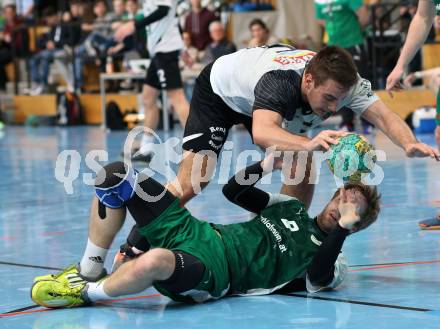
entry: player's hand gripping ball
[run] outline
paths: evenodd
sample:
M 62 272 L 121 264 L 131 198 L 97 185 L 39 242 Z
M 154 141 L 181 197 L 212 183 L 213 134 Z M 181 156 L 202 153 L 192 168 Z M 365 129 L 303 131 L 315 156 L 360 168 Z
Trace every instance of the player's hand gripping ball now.
M 330 168 L 334 175 L 340 178 L 345 182 L 360 182 L 363 173 L 367 174 L 371 172 L 377 159 L 377 158 L 374 152 L 374 147 L 364 137 L 357 134 L 350 134 L 343 137 L 338 137 L 339 143 L 336 145 L 331 145 L 330 149 L 332 152 L 330 159 L 327 160 Z

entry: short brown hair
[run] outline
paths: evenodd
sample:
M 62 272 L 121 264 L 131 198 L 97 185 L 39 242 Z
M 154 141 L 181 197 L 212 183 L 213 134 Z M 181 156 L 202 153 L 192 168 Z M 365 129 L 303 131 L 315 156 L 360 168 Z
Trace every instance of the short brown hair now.
M 99 4 L 103 4 L 105 6 L 106 10 L 108 6 L 106 1 L 104 0 L 95 0 L 94 5 L 94 7 L 98 6 Z
M 262 20 L 258 18 L 254 18 L 249 24 L 249 29 L 250 29 L 255 25 L 259 25 L 260 27 L 268 32 L 269 32 L 269 30 L 267 26 Z
M 351 55 L 345 50 L 336 46 L 328 46 L 319 51 L 309 62 L 306 67 L 306 73 L 310 73 L 314 80 L 316 86 L 323 84 L 326 80 L 330 79 L 335 81 L 345 89 L 350 89 L 356 82 L 358 78 L 357 70 Z
M 376 186 L 371 186 L 360 183 L 351 182 L 344 185 L 346 190 L 355 189 L 359 191 L 365 198 L 367 202 L 367 208 L 365 212 L 361 216 L 361 220 L 352 227 L 357 231 L 359 231 L 366 228 L 376 221 L 380 211 L 380 203 L 381 195 L 379 194 Z M 340 188 L 333 194 L 332 200 L 338 196 L 341 190 Z

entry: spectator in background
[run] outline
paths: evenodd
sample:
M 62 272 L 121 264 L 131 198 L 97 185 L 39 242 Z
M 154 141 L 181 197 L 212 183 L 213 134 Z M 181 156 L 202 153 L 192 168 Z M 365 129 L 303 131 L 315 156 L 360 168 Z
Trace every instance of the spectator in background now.
M 207 47 L 205 51 L 204 62 L 206 64 L 210 63 L 222 56 L 232 53 L 236 51 L 236 47 L 233 43 L 228 41 L 226 38 L 225 28 L 223 24 L 219 21 L 215 21 L 210 24 L 209 28 L 210 34 L 212 41 Z
M 191 12 L 186 16 L 185 20 L 184 31 L 190 33 L 192 37 L 193 44 L 199 51 L 204 50 L 211 41 L 209 30 L 209 26 L 211 22 L 217 19 L 215 13 L 205 8 L 201 8 L 201 0 L 191 0 Z
M 182 68 L 187 68 L 197 71 L 193 74 L 196 78 L 205 65 L 201 64 L 203 59 L 206 52 L 198 50 L 193 44 L 192 41 L 192 35 L 188 32 L 182 32 L 182 36 L 184 44 L 184 48 L 181 53 L 181 61 L 179 66 Z
M 142 13 L 140 9 L 136 0 L 127 0 L 126 2 L 126 6 L 125 10 L 126 10 L 125 14 L 123 18 L 124 21 L 136 19 L 136 16 Z
M 116 31 L 115 37 L 119 42 L 137 31 L 143 30 L 147 32 L 147 46 L 151 61 L 143 87 L 143 100 L 145 111 L 144 126 L 152 129 L 156 129 L 158 125 L 160 112 L 157 103 L 158 98 L 161 90 L 166 90 L 171 104 L 182 125 L 184 128 L 189 110 L 189 105 L 185 97 L 179 66 L 179 55 L 184 45 L 180 31 L 178 21 L 176 14 L 178 0 L 159 0 L 153 1 L 144 1 L 142 19 L 128 22 L 123 25 Z M 142 137 L 140 150 L 133 155 L 133 160 L 148 162 L 153 158 L 155 150 L 154 137 L 150 130 L 146 130 Z
M 93 24 L 84 24 L 82 29 L 93 32 L 86 38 L 85 46 L 89 55 L 95 56 L 97 53 L 104 54 L 106 53 L 107 49 L 117 44 L 113 38 L 114 29 L 115 30 L 119 27 L 125 13 L 125 4 L 123 0 L 113 0 L 113 7 L 117 10 L 114 12 L 108 12 L 106 2 L 104 1 L 96 1 L 94 7 L 94 11 L 96 18 Z
M 23 56 L 27 51 L 27 31 L 18 29 L 23 25 L 23 19 L 17 15 L 14 3 L 3 7 L 3 19 L 2 28 L 0 32 L 0 90 L 5 90 L 6 88 L 7 77 L 6 73 L 5 66 L 13 60 L 13 53 L 15 50 L 15 56 Z M 13 45 L 16 49 L 13 50 Z
M 75 89 L 80 90 L 83 83 L 83 61 L 86 56 L 94 57 L 99 56 L 100 60 L 96 63 L 101 66 L 101 70 L 104 70 L 105 66 L 105 61 L 108 49 L 109 49 L 117 44 L 113 37 L 114 31 L 112 27 L 113 23 L 121 20 L 125 10 L 124 6 L 124 12 L 116 14 L 107 11 L 107 5 L 105 0 L 99 0 L 94 3 L 93 11 L 96 17 L 92 24 L 82 24 L 82 30 L 85 32 L 91 32 L 81 46 L 77 49 L 74 64 L 76 83 Z M 113 2 L 118 2 L 122 0 L 116 0 Z M 118 3 L 115 7 L 119 8 Z
M 130 59 L 139 58 L 141 54 L 145 53 L 145 30 L 140 31 L 136 31 L 133 34 L 126 37 L 120 42 L 109 48 L 107 52 L 107 56 L 124 56 L 124 63 L 127 63 Z M 142 19 L 143 15 L 139 9 L 136 1 L 128 1 L 114 0 L 113 5 L 116 15 L 122 19 L 112 24 L 112 29 L 116 31 L 119 28 L 124 24 L 132 20 Z
M 73 73 L 74 69 L 72 63 L 72 57 L 75 47 L 79 45 L 82 40 L 83 34 L 81 28 L 81 18 L 83 10 L 82 2 L 78 1 L 71 1 L 69 4 L 69 8 L 63 12 L 61 25 L 63 30 L 63 36 L 64 43 L 63 48 L 64 52 L 58 52 L 58 56 L 55 56 L 55 63 L 58 67 L 59 72 L 64 78 L 67 84 L 67 90 L 73 92 L 75 83 Z
M 260 19 L 256 18 L 251 21 L 249 25 L 249 29 L 251 33 L 251 39 L 249 42 L 248 46 L 251 47 L 256 47 L 275 43 L 278 42 L 276 38 L 270 35 L 270 31 L 264 22 Z
M 8 6 L 14 6 L 17 16 L 23 19 L 24 20 L 31 19 L 33 14 L 34 8 L 35 8 L 33 0 L 2 0 L 1 2 L 0 0 L 0 5 L 4 8 Z
M 197 78 L 200 73 L 205 66 L 203 62 L 205 52 L 199 50 L 193 46 L 192 41 L 191 34 L 188 32 L 183 32 L 182 36 L 184 44 L 184 48 L 181 53 L 179 63 L 179 67 L 181 70 L 181 74 L 183 83 L 183 87 L 186 99 L 189 101 L 191 100 L 196 78 Z
M 37 85 L 30 92 L 31 95 L 39 95 L 48 90 L 48 82 L 50 63 L 57 57 L 65 57 L 64 47 L 68 42 L 69 38 L 67 29 L 61 24 L 60 16 L 53 8 L 49 7 L 42 12 L 46 22 L 46 24 L 50 27 L 50 31 L 41 38 L 41 50 L 33 56 L 30 62 L 30 67 L 31 79 Z
M 335 45 L 343 48 L 349 52 L 352 56 L 358 71 L 361 76 L 370 80 L 370 75 L 368 65 L 368 59 L 364 43 L 363 28 L 368 24 L 370 19 L 369 10 L 362 0 L 315 0 L 316 17 L 319 23 L 324 26 L 328 36 L 328 45 Z M 340 113 L 343 119 L 341 128 L 348 131 L 354 131 L 354 113 L 348 109 L 343 109 Z M 371 128 L 367 123 L 363 121 L 364 129 L 364 133 L 368 133 Z

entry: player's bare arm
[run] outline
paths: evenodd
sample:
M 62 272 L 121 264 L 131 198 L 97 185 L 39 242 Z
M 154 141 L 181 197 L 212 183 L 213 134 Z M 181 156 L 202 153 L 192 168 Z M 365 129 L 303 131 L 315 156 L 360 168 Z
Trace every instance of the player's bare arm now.
M 252 132 L 255 143 L 263 148 L 267 148 L 275 145 L 279 151 L 303 151 L 328 150 L 331 144 L 338 144 L 337 139 L 334 137 L 344 136 L 348 133 L 344 132 L 328 130 L 323 131 L 312 139 L 298 135 L 292 134 L 282 128 L 281 126 L 283 118 L 279 113 L 270 110 L 258 109 L 253 112 L 253 121 Z
M 440 159 L 440 155 L 439 151 L 425 144 L 418 141 L 405 122 L 395 113 L 385 105 L 382 101 L 378 100 L 371 105 L 363 114 L 363 117 L 377 127 L 391 139 L 393 143 L 399 146 L 404 150 L 408 157 L 428 157 L 435 158 L 438 162 Z
M 408 64 L 413 58 L 415 54 L 422 46 L 428 35 L 433 23 L 436 12 L 434 4 L 432 0 L 419 0 L 417 12 L 415 16 L 411 22 L 406 40 L 396 66 L 387 78 L 386 89 L 392 95 L 391 91 L 397 91 L 402 89 L 400 81 Z

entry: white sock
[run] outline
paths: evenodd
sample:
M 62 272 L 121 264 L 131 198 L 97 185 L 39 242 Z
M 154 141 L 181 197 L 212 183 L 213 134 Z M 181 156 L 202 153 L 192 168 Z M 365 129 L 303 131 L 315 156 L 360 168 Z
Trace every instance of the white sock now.
M 146 154 L 152 151 L 153 150 L 154 142 L 154 138 L 152 135 L 148 134 L 143 134 L 141 142 L 140 151 L 140 153 L 145 154 Z
M 97 302 L 95 301 L 114 299 L 114 297 L 108 296 L 104 290 L 104 282 L 107 280 L 103 280 L 99 282 L 89 282 L 87 285 L 87 296 L 91 302 Z
M 97 277 L 101 274 L 103 269 L 106 256 L 107 256 L 108 250 L 100 247 L 96 245 L 88 238 L 87 246 L 80 263 L 80 274 L 88 278 L 92 278 L 92 279 Z

